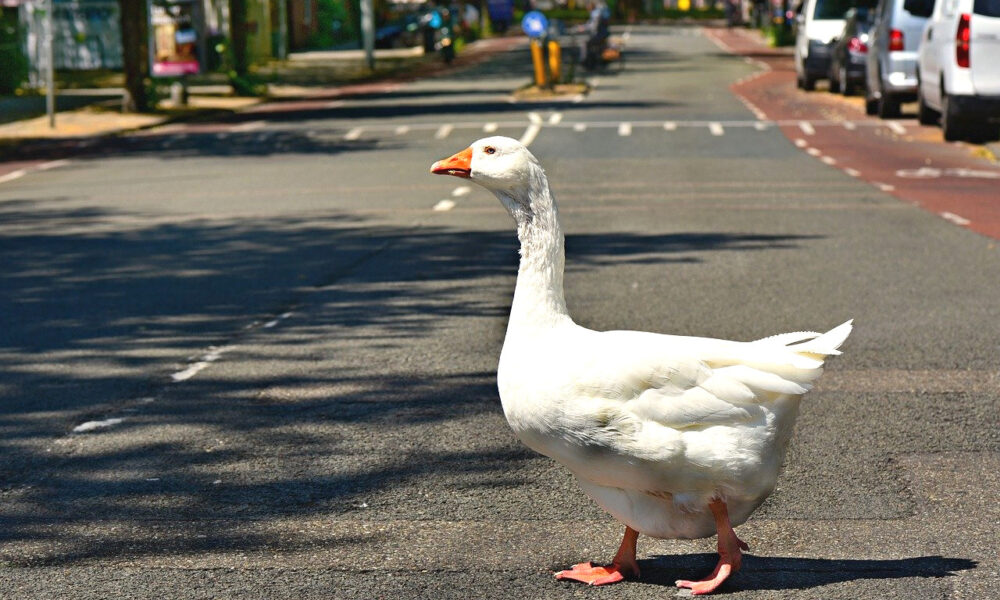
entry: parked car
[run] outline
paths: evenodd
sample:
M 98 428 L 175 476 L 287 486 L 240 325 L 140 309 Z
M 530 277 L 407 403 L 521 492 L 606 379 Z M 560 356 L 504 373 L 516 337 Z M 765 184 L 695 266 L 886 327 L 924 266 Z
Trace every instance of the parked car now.
M 874 12 L 874 23 L 869 38 L 869 48 L 866 66 L 866 112 L 871 115 L 877 114 L 883 118 L 898 117 L 901 103 L 915 100 L 917 90 L 917 56 L 923 30 L 926 24 L 926 18 L 913 15 L 904 9 L 904 0 L 880 0 Z
M 802 0 L 796 9 L 794 60 L 798 86 L 803 90 L 814 90 L 816 81 L 827 77 L 830 65 L 830 41 L 843 30 L 845 23 L 845 12 L 854 5 L 854 0 Z
M 864 86 L 866 63 L 868 51 L 869 31 L 872 25 L 870 9 L 864 7 L 858 7 L 847 10 L 844 29 L 832 42 L 830 70 L 829 68 L 830 91 L 834 93 L 839 92 L 846 96 L 853 95 L 856 89 Z
M 1000 59 L 1000 0 L 940 0 L 935 4 L 933 0 L 906 0 L 905 8 L 913 14 L 929 17 L 923 34 L 918 57 L 918 118 L 922 124 L 932 124 L 939 115 L 945 140 L 997 138 L 1000 132 Z

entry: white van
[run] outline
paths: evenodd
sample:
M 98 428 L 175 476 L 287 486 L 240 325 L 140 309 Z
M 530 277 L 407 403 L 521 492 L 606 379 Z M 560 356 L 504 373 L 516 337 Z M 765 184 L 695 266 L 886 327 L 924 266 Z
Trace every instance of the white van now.
M 918 60 L 918 117 L 922 124 L 933 124 L 939 114 L 945 140 L 996 138 L 1000 133 L 1000 27 L 1000 0 L 929 0 L 907 0 L 904 8 L 917 15 L 930 17 L 923 33 Z
M 828 76 L 830 64 L 830 41 L 841 33 L 845 25 L 845 13 L 856 4 L 856 0 L 803 0 L 797 8 L 794 59 L 798 85 L 801 89 L 810 90 L 815 89 L 815 82 Z

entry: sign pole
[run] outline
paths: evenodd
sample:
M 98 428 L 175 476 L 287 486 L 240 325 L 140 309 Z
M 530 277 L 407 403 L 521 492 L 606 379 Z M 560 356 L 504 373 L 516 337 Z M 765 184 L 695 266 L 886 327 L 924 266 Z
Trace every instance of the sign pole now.
M 361 20 L 363 44 L 365 53 L 366 63 L 369 70 L 375 70 L 374 44 L 375 39 L 373 0 L 361 0 Z
M 54 22 L 53 18 L 54 4 L 54 0 L 49 0 L 45 17 L 46 63 L 46 106 L 50 129 L 55 129 L 56 125 L 55 109 L 54 68 Z

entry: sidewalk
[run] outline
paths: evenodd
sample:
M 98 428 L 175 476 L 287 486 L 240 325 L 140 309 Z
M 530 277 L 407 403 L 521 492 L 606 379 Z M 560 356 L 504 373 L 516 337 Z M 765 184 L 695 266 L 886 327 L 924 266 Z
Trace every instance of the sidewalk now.
M 117 110 L 116 97 L 120 98 L 121 90 L 77 90 L 60 96 L 56 106 L 74 106 L 56 113 L 56 128 L 50 128 L 46 115 L 15 119 L 0 125 L 0 161 L 4 154 L 2 147 L 38 140 L 75 139 L 106 136 L 159 126 L 170 122 L 190 120 L 219 114 L 239 112 L 274 100 L 281 100 L 343 97 L 368 92 L 372 83 L 400 83 L 433 76 L 479 63 L 497 53 L 507 51 L 525 42 L 524 37 L 500 37 L 481 40 L 469 44 L 451 65 L 445 65 L 437 55 L 426 56 L 421 52 L 381 51 L 375 55 L 378 62 L 374 74 L 366 74 L 358 63 L 364 57 L 357 51 L 303 53 L 284 63 L 263 68 L 259 74 L 276 82 L 268 84 L 268 96 L 247 98 L 227 95 L 227 86 L 210 85 L 190 87 L 189 103 L 185 106 L 174 106 L 161 102 L 156 113 L 126 114 Z M 33 114 L 25 106 L 39 99 L 0 98 L 0 114 Z M 84 97 L 88 91 L 94 95 L 99 92 L 105 97 L 103 102 L 67 101 L 70 96 Z M 344 83 L 330 83 L 331 74 L 336 74 Z M 307 86 L 306 81 L 319 83 Z

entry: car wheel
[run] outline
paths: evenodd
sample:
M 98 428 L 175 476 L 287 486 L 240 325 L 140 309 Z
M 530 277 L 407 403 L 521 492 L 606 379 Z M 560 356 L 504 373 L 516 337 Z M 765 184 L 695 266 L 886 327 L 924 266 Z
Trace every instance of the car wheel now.
M 878 101 L 870 96 L 866 90 L 865 103 L 865 113 L 870 116 L 876 115 L 878 107 Z
M 967 125 L 958 111 L 958 109 L 954 102 L 948 94 L 943 94 L 942 99 L 942 108 L 941 125 L 944 138 L 947 141 L 956 141 L 964 139 L 968 136 Z
M 800 85 L 801 89 L 807 91 L 811 91 L 815 90 L 816 78 L 808 73 L 804 73 L 801 78 Z
M 894 118 L 900 116 L 900 103 L 898 99 L 887 93 L 883 92 L 877 103 L 877 113 L 879 117 L 884 119 L 889 118 Z
M 923 125 L 932 125 L 936 124 L 939 116 L 939 114 L 930 107 L 925 101 L 920 85 L 918 84 L 917 92 L 918 98 L 918 110 L 917 112 L 918 122 Z
M 829 90 L 830 92 L 835 94 L 840 93 L 842 89 L 841 84 L 839 77 L 836 75 L 836 71 L 831 67 L 829 74 L 828 72 Z
M 841 66 L 838 74 L 840 90 L 844 96 L 851 96 L 855 93 L 854 84 L 848 79 L 846 66 Z

